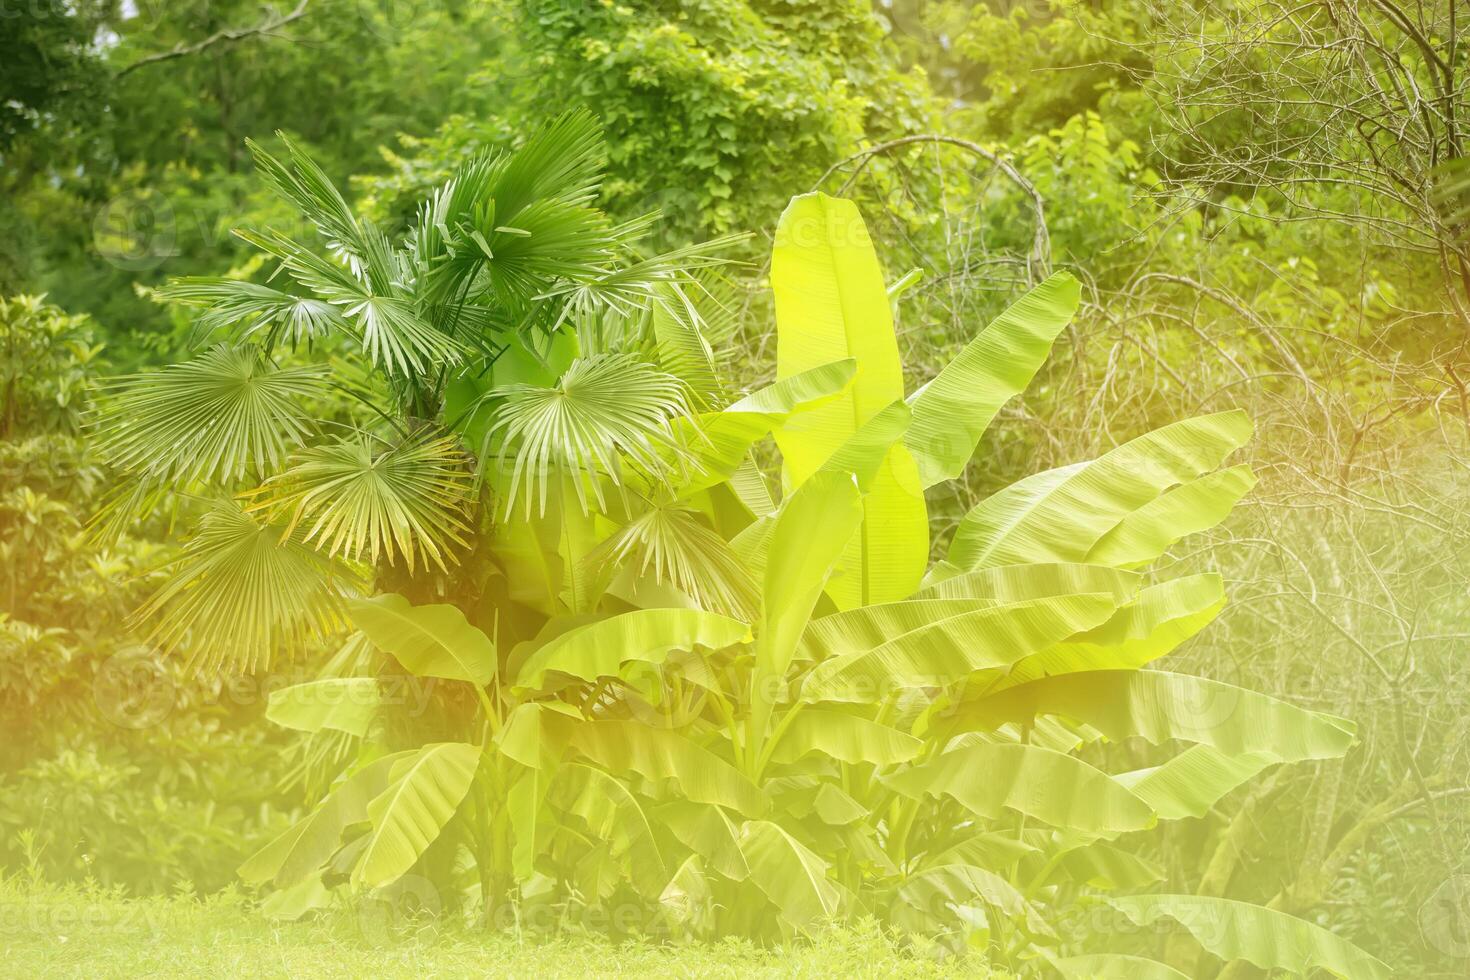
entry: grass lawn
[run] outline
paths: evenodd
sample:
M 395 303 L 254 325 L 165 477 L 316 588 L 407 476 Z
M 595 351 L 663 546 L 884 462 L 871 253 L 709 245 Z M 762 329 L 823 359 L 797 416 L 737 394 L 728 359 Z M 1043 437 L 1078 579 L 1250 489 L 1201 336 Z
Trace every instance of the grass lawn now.
M 348 915 L 297 923 L 270 922 L 242 899 L 127 899 L 97 890 L 27 886 L 0 880 L 0 973 L 7 976 L 100 978 L 160 976 L 239 977 L 585 977 L 589 976 L 766 977 L 1002 977 L 975 961 L 942 963 L 903 952 L 872 927 L 828 933 L 810 943 L 783 949 L 760 949 L 746 943 L 663 945 L 612 942 L 581 936 L 540 940 L 428 926 L 389 938 Z

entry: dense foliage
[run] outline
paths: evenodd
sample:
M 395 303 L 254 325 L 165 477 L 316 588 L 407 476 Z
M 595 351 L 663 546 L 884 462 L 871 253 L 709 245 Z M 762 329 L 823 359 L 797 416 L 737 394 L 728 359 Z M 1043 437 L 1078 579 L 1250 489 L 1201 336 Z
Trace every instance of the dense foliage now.
M 0 464 L 5 745 L 0 794 L 4 866 L 155 891 L 224 886 L 242 857 L 304 818 L 300 861 L 247 864 L 272 914 L 372 897 L 616 933 L 593 909 L 640 909 L 625 931 L 810 932 L 806 911 L 877 916 L 924 944 L 981 949 L 1023 974 L 1084 953 L 1149 957 L 1191 976 L 1249 976 L 1262 959 L 1360 976 L 1378 968 L 1290 922 L 1310 921 L 1413 976 L 1462 976 L 1467 843 L 1464 637 L 1467 261 L 1463 169 L 1465 17 L 1452 3 L 844 2 L 770 0 L 118 3 L 104 0 L 0 10 L 0 288 L 5 359 Z M 1168 691 L 1211 719 L 1222 690 L 1259 690 L 1294 719 L 1351 718 L 1357 739 L 1294 750 L 1180 736 L 1178 711 L 1080 720 L 1075 696 L 1059 721 L 967 714 L 955 705 L 1023 700 L 1029 663 L 1056 673 L 1060 649 L 1148 677 L 1168 651 Z M 858 700 L 805 699 L 830 662 L 878 650 L 889 671 L 913 651 L 861 644 L 910 624 L 930 657 L 952 630 L 990 631 L 979 604 L 1023 591 L 1036 617 L 1103 584 L 999 581 L 1016 561 L 1114 566 L 1101 590 L 1117 608 L 1087 636 L 1000 666 L 946 660 L 918 687 Z M 1198 474 L 1169 476 L 1139 518 L 1178 532 L 1144 560 L 1131 531 L 1092 541 L 1055 506 L 1025 547 L 992 537 L 1032 493 L 1158 449 L 1158 433 L 1201 417 L 1224 429 Z M 1151 830 L 1088 829 L 1048 795 L 995 799 L 916 787 L 946 754 L 1046 750 L 1103 774 L 1161 817 Z M 826 461 L 856 477 L 865 519 L 809 611 L 771 699 L 749 683 L 768 644 L 773 530 L 803 498 L 839 538 L 842 487 L 819 491 Z M 362 880 L 370 788 L 404 785 L 389 761 L 442 744 L 473 746 L 477 763 L 460 803 L 430 812 L 403 878 L 374 892 Z M 857 203 L 874 247 L 858 277 L 864 350 L 817 343 L 816 279 L 792 276 L 791 222 L 816 201 Z M 661 754 L 596 748 L 580 726 L 612 723 L 710 752 L 760 795 L 720 798 L 736 849 L 713 852 L 670 807 L 708 811 Z M 445 674 L 380 620 L 448 620 L 494 670 Z M 955 396 L 1022 325 L 1046 323 L 987 416 Z M 785 845 L 813 889 L 773 895 L 727 858 L 780 855 Z M 882 725 L 857 743 L 830 740 L 788 757 L 829 713 Z M 817 438 L 843 404 L 874 427 L 844 453 Z M 1138 960 L 1063 962 L 1075 975 L 1147 975 Z M 1134 683 L 1087 708 L 1140 704 Z M 1219 789 L 1161 803 L 1161 785 Z M 1165 618 L 1116 631 L 1161 603 Z

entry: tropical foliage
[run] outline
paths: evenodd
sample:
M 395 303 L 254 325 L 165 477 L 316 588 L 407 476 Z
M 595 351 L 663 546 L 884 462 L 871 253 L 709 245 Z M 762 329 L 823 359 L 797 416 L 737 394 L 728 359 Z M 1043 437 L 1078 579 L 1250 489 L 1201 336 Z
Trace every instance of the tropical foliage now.
M 961 474 L 1000 408 L 1028 385 L 1079 305 L 1079 284 L 1065 272 L 1048 277 L 984 329 L 934 378 L 907 394 L 887 286 L 864 222 L 851 202 L 817 193 L 793 199 L 777 229 L 770 276 L 777 320 L 776 381 L 735 398 L 710 344 L 719 320 L 710 246 L 644 259 L 634 249 L 646 221 L 615 225 L 592 206 L 599 145 L 589 118 L 574 113 L 550 124 L 513 153 L 474 158 L 433 194 L 401 247 L 356 216 L 304 153 L 282 162 L 256 149 L 263 176 L 316 227 L 322 248 L 246 231 L 294 288 L 225 280 L 180 280 L 166 294 L 201 307 L 200 333 L 217 344 L 190 362 L 120 383 L 102 432 L 113 462 L 133 474 L 124 505 L 182 491 L 223 490 L 154 600 L 159 639 L 209 664 L 250 665 L 346 623 L 354 632 L 317 679 L 274 693 L 268 716 L 314 739 L 322 766 L 345 760 L 323 800 L 239 869 L 284 914 L 427 880 L 445 903 L 472 903 L 489 919 L 546 906 L 566 915 L 616 902 L 638 909 L 637 930 L 775 938 L 848 916 L 875 915 L 920 943 L 975 949 L 1076 977 L 1165 967 L 1098 950 L 1117 937 L 1061 929 L 1068 912 L 1090 904 L 1142 924 L 1174 918 L 1216 956 L 1299 973 L 1387 976 L 1385 965 L 1318 926 L 1263 907 L 1152 891 L 1160 872 L 1118 844 L 1122 837 L 1207 812 L 1224 795 L 1273 765 L 1341 757 L 1355 740 L 1352 722 L 1154 663 L 1209 624 L 1226 602 L 1219 575 L 1151 576 L 1146 568 L 1181 537 L 1216 525 L 1255 482 L 1248 467 L 1225 465 L 1252 433 L 1239 410 L 1181 419 L 1088 460 L 1031 475 L 970 509 L 932 565 L 925 490 Z M 344 423 L 312 416 L 330 381 L 302 356 L 320 345 L 362 366 L 361 410 Z M 1098 768 L 1097 746 L 1125 742 L 1154 747 L 1128 772 Z M 428 712 L 405 711 L 402 683 L 436 686 Z

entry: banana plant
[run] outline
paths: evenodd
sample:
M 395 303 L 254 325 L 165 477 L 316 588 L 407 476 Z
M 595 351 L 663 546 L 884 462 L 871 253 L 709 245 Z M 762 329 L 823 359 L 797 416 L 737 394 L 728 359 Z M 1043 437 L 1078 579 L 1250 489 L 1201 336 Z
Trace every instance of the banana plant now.
M 487 539 L 496 586 L 480 591 L 473 625 L 462 606 L 387 593 L 348 601 L 346 615 L 382 658 L 376 675 L 333 674 L 275 695 L 271 717 L 301 730 L 346 733 L 360 748 L 323 802 L 240 869 L 247 881 L 273 883 L 300 909 L 329 893 L 389 888 L 411 871 L 433 875 L 446 895 L 476 888 L 485 907 L 590 907 L 620 899 L 647 911 L 642 928 L 781 939 L 851 915 L 874 915 L 923 943 L 984 948 L 1049 976 L 1181 976 L 1119 944 L 1123 937 L 1064 929 L 1070 910 L 1100 908 L 1137 925 L 1174 920 L 1215 956 L 1303 976 L 1387 977 L 1383 963 L 1313 924 L 1241 902 L 1151 891 L 1161 875 L 1128 845 L 1163 822 L 1202 816 L 1227 794 L 1271 766 L 1342 756 L 1355 741 L 1351 722 L 1217 681 L 1159 668 L 1157 663 L 1209 624 L 1226 604 L 1219 576 L 1151 577 L 1146 567 L 1181 538 L 1219 523 L 1254 483 L 1249 468 L 1225 463 L 1251 437 L 1250 421 L 1238 411 L 1180 420 L 1088 461 L 1034 475 L 983 500 L 962 519 L 942 560 L 930 566 L 925 488 L 961 475 L 998 410 L 1027 386 L 1078 306 L 1079 284 L 1065 272 L 1049 277 L 979 333 L 935 379 L 906 394 L 887 291 L 862 218 L 849 201 L 811 194 L 794 199 L 779 224 L 771 270 L 778 326 L 776 383 L 714 408 L 723 392 L 693 318 L 681 330 L 686 404 L 656 438 L 551 448 L 544 431 L 600 407 L 594 385 L 553 399 L 513 384 L 466 378 L 457 429 L 469 451 L 507 461 L 484 469 L 498 518 Z M 452 688 L 435 734 L 404 746 L 398 706 L 375 702 L 370 690 L 396 672 Z M 1152 765 L 1109 772 L 1100 746 L 1126 741 L 1151 748 Z M 367 686 L 350 708 L 322 708 L 323 685 Z M 763 464 L 765 439 L 780 448 L 779 474 Z

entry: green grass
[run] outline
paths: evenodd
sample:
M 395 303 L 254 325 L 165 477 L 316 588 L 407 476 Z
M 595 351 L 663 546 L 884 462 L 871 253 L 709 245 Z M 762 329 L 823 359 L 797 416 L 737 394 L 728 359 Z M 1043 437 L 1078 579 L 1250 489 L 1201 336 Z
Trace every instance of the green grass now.
M 10 976 L 107 978 L 159 976 L 240 977 L 639 977 L 984 977 L 1001 978 L 974 960 L 941 962 L 902 950 L 871 925 L 830 932 L 804 944 L 766 950 L 737 940 L 708 944 L 615 943 L 586 935 L 533 939 L 428 924 L 386 935 L 380 926 L 345 913 L 309 922 L 283 923 L 267 920 L 247 901 L 230 894 L 202 901 L 189 898 L 131 899 L 96 889 L 32 886 L 0 880 L 0 973 Z

